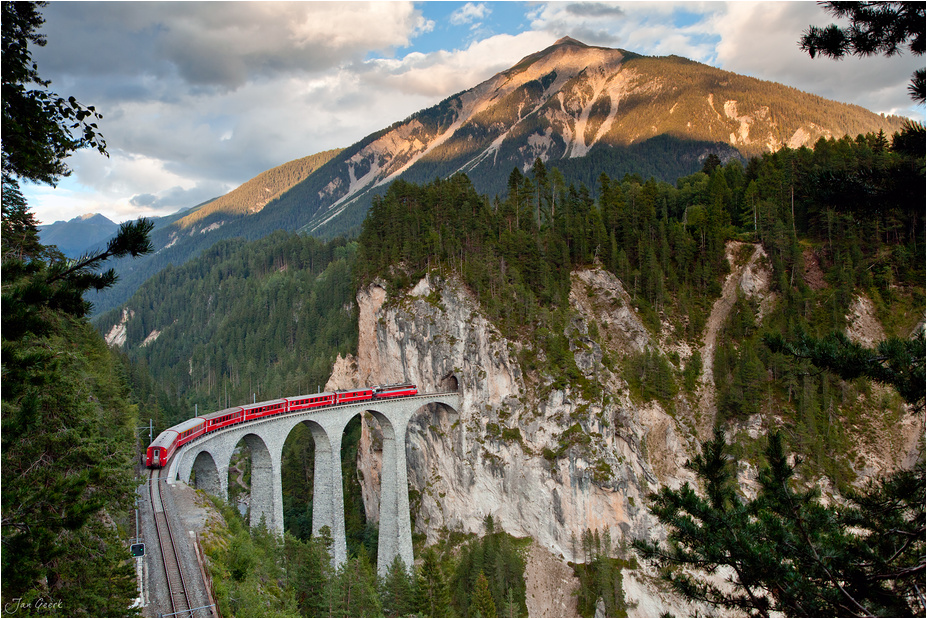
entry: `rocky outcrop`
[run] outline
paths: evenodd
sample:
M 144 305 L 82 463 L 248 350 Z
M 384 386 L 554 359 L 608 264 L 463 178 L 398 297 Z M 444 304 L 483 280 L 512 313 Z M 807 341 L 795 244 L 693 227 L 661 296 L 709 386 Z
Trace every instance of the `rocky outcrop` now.
M 125 343 L 127 335 L 127 323 L 135 315 L 133 311 L 127 308 L 123 308 L 121 320 L 111 328 L 103 338 L 109 346 L 122 347 Z
M 651 341 L 617 278 L 602 269 L 575 273 L 571 297 L 577 316 L 567 329 L 578 368 L 604 388 L 595 401 L 588 401 L 576 388 L 537 390 L 554 377 L 527 375 L 518 358 L 526 344 L 508 340 L 480 314 L 476 300 L 460 283 L 431 276 L 422 279 L 408 295 L 389 299 L 384 285 L 374 283 L 358 293 L 360 333 L 357 359 L 339 359 L 329 387 L 411 381 L 427 392 L 458 386 L 463 404 L 458 412 L 437 406 L 423 410 L 413 421 L 406 442 L 416 528 L 434 542 L 440 529 L 481 532 L 484 516 L 491 514 L 499 526 L 516 536 L 530 536 L 551 553 L 572 561 L 583 530 L 610 528 L 616 537 L 646 536 L 657 524 L 643 507 L 645 493 L 663 483 L 677 485 L 687 475 L 681 466 L 691 448 L 671 416 L 655 405 L 642 409 L 631 403 L 624 381 L 601 364 L 602 350 L 588 332 L 594 315 L 600 333 L 613 345 L 634 353 Z M 377 457 L 375 428 L 366 430 L 361 447 L 365 495 L 375 503 Z M 368 508 L 368 517 L 376 518 L 376 508 Z
M 887 337 L 876 316 L 876 310 L 871 300 L 866 295 L 857 295 L 852 302 L 847 319 L 846 335 L 854 342 L 868 348 L 874 348 Z

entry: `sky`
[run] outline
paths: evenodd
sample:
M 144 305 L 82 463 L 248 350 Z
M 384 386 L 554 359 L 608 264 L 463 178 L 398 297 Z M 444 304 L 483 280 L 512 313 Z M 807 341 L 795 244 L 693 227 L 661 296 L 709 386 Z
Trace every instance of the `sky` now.
M 857 104 L 878 113 L 895 114 L 924 121 L 924 106 L 914 106 L 906 91 L 913 70 L 924 66 L 924 59 L 907 53 L 890 58 L 812 59 L 798 48 L 798 40 L 809 25 L 823 26 L 836 21 L 814 2 L 280 2 L 56 2 L 44 7 L 46 46 L 32 48 L 41 78 L 52 81 L 51 90 L 93 106 L 104 115 L 98 125 L 107 142 L 108 158 L 86 148 L 66 160 L 73 173 L 55 186 L 25 184 L 23 192 L 41 224 L 98 212 L 117 222 L 144 216 L 164 216 L 225 194 L 268 168 L 328 149 L 346 147 L 449 96 L 472 87 L 567 35 L 591 45 L 619 48 L 648 56 L 677 55 L 733 72 L 781 83 L 837 101 Z

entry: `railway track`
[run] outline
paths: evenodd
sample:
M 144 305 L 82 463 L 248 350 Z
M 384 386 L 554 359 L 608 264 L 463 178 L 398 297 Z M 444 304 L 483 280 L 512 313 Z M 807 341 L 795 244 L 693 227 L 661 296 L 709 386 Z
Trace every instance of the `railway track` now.
M 157 538 L 165 574 L 165 579 L 168 586 L 171 608 L 170 614 L 165 613 L 161 616 L 184 617 L 192 617 L 191 605 L 181 565 L 181 560 L 177 551 L 167 515 L 163 508 L 162 497 L 161 470 L 152 468 L 149 480 L 149 488 Z

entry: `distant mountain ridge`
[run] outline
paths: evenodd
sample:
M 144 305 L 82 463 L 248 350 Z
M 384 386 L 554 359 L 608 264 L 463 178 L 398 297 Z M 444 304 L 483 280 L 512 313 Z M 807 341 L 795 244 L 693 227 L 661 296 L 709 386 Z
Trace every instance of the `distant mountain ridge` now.
M 67 221 L 59 221 L 38 227 L 40 240 L 45 245 L 55 245 L 66 257 L 75 258 L 90 250 L 103 246 L 118 230 L 119 226 L 101 214 L 91 213 L 79 216 Z
M 513 167 L 527 172 L 537 157 L 561 172 L 567 183 L 583 183 L 594 190 L 600 173 L 619 179 L 629 172 L 670 182 L 699 170 L 707 154 L 743 159 L 786 146 L 812 145 L 817 139 L 883 131 L 889 135 L 903 126 L 904 118 L 880 116 L 858 106 L 834 102 L 782 85 L 724 71 L 680 57 L 648 57 L 623 50 L 589 46 L 567 37 L 470 89 L 454 95 L 340 151 L 328 151 L 278 167 L 302 171 L 272 176 L 286 179 L 267 192 L 262 174 L 230 193 L 190 212 L 163 219 L 154 233 L 155 255 L 118 266 L 123 282 L 94 300 L 101 312 L 122 303 L 146 279 L 168 264 L 178 265 L 219 240 L 237 237 L 257 239 L 277 229 L 298 230 L 323 238 L 356 233 L 375 195 L 382 193 L 395 178 L 421 183 L 463 172 L 469 175 L 479 193 L 502 195 Z

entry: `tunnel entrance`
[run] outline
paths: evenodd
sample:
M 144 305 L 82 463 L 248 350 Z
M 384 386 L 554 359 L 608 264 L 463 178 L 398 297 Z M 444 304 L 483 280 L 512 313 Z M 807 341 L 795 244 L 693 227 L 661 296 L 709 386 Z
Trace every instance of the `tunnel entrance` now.
M 457 377 L 452 373 L 447 373 L 441 380 L 438 386 L 440 391 L 447 392 L 457 392 L 459 389 L 459 383 Z

